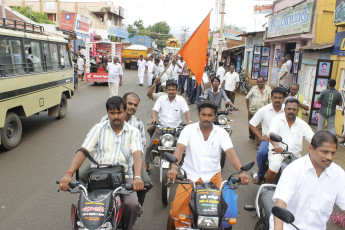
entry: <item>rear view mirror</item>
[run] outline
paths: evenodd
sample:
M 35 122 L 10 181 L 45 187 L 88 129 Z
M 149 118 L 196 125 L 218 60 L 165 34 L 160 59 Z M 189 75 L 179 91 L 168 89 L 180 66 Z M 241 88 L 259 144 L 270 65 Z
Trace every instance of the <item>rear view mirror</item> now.
M 255 162 L 253 161 L 251 162 L 250 162 L 241 167 L 241 170 L 244 171 L 249 171 L 255 164 Z
M 286 223 L 290 223 L 289 224 L 293 223 L 295 219 L 293 214 L 289 211 L 288 210 L 278 206 L 274 206 L 272 209 L 272 211 L 273 215 L 280 219 Z
M 172 154 L 168 152 L 164 152 L 163 154 L 166 160 L 171 163 L 177 163 L 178 161 L 177 157 L 176 157 Z
M 270 140 L 274 141 L 275 142 L 282 142 L 282 137 L 276 134 L 271 134 L 270 136 Z

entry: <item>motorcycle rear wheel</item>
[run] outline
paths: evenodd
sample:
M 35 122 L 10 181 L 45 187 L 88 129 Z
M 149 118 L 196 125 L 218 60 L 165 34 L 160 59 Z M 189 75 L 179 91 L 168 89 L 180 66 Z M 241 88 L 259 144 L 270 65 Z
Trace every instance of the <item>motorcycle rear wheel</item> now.
M 268 228 L 266 227 L 264 219 L 262 219 L 260 218 L 257 222 L 254 228 L 254 230 L 268 230 Z
M 168 174 L 168 169 L 165 169 L 165 167 L 162 171 L 162 202 L 164 206 L 168 206 L 167 205 L 169 201 L 170 191 L 170 185 L 167 185 L 168 181 L 167 172 Z

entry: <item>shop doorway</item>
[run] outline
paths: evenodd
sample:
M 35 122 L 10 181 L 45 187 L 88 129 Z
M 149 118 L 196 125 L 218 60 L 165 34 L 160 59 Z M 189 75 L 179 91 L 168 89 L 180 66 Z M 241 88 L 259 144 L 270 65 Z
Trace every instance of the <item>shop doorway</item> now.
M 288 54 L 291 56 L 291 59 L 293 62 L 294 58 L 296 46 L 296 43 L 286 43 L 285 48 L 285 55 Z M 292 67 L 291 70 L 292 72 Z
M 312 105 L 312 98 L 313 94 L 314 86 L 316 71 L 316 67 L 312 66 L 308 66 L 307 68 L 306 66 L 306 74 L 304 82 L 303 93 L 303 97 L 306 102 L 308 105 Z

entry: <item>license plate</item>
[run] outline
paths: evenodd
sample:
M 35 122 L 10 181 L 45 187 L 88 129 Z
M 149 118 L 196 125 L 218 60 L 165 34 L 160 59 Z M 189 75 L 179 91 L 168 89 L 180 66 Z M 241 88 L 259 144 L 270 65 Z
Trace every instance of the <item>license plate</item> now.
M 158 150 L 165 151 L 175 151 L 175 148 L 177 147 L 166 147 L 160 146 L 159 145 Z
M 228 125 L 216 125 L 219 127 L 225 129 L 230 129 L 230 126 Z

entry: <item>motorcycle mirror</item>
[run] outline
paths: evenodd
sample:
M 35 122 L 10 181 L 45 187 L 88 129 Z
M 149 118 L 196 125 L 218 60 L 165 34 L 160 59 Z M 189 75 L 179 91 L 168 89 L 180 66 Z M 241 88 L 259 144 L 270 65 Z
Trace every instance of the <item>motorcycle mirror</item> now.
M 270 137 L 271 140 L 275 142 L 282 142 L 282 137 L 276 134 L 271 134 Z
M 255 164 L 255 162 L 253 161 L 251 162 L 250 162 L 243 166 L 241 168 L 242 171 L 249 171 Z
M 274 206 L 272 209 L 272 211 L 273 215 L 285 222 L 290 224 L 294 222 L 295 219 L 293 214 L 289 211 L 288 210 L 278 206 Z
M 177 163 L 178 161 L 178 159 L 172 154 L 168 152 L 164 152 L 163 154 L 167 161 L 171 163 Z

